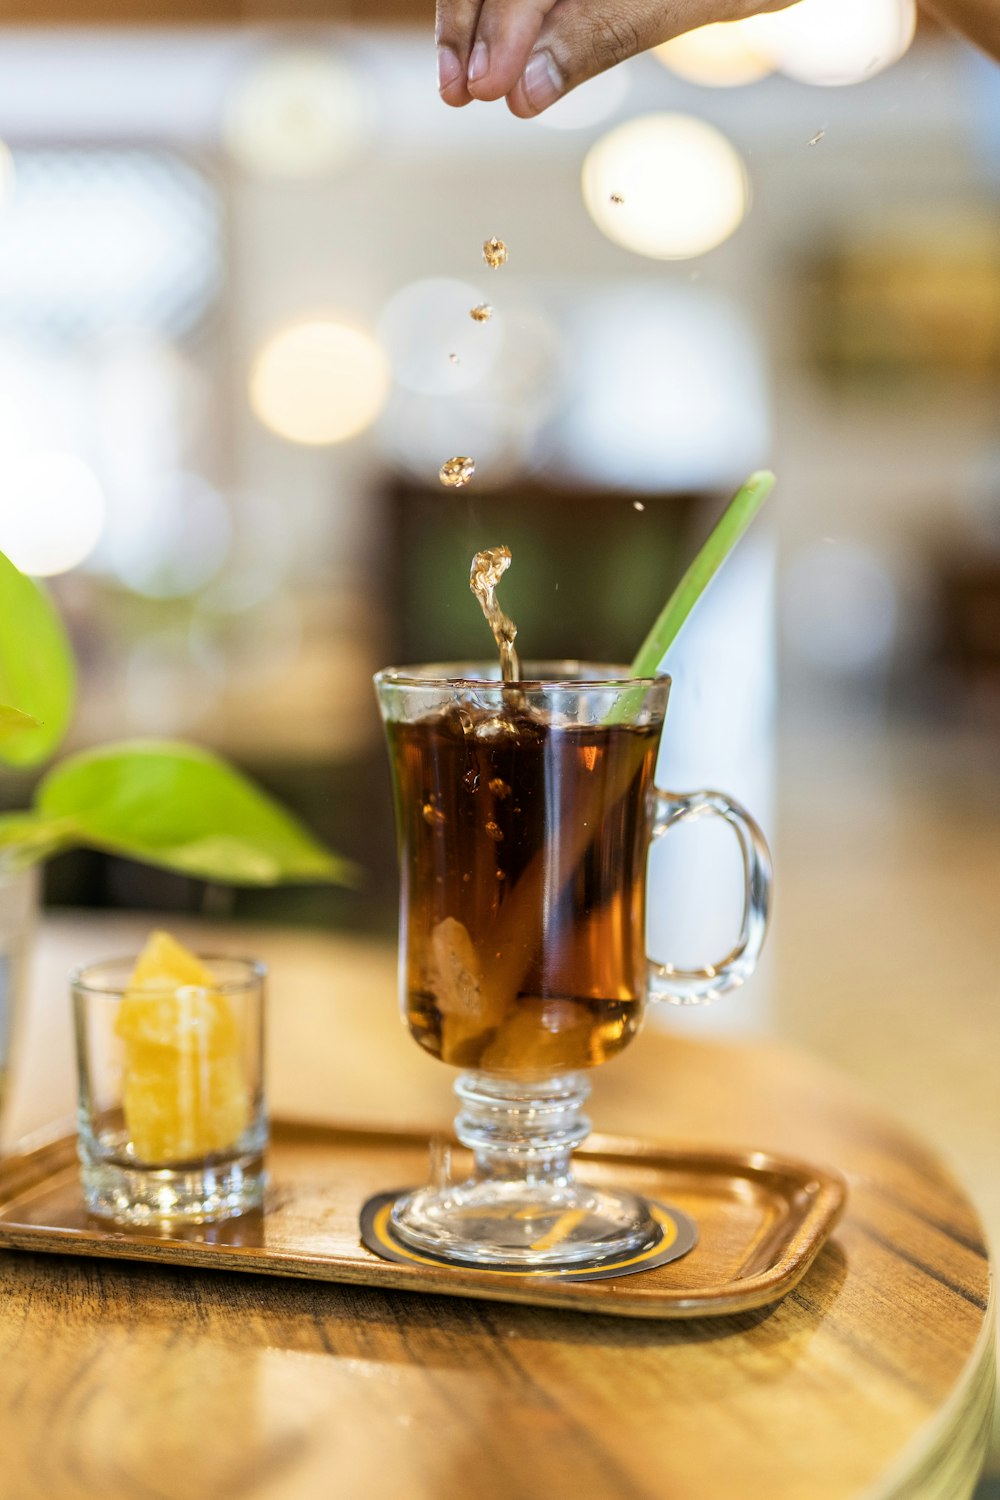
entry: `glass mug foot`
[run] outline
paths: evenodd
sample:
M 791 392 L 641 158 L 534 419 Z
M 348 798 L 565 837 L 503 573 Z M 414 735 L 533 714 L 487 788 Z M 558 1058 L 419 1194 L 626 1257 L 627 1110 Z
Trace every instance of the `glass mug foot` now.
M 455 1122 L 459 1141 L 474 1153 L 475 1171 L 465 1182 L 419 1188 L 396 1201 L 391 1218 L 395 1236 L 409 1248 L 470 1265 L 554 1269 L 594 1265 L 632 1256 L 656 1244 L 662 1232 L 641 1196 L 606 1190 L 576 1180 L 570 1168 L 570 1153 L 589 1133 L 590 1121 L 581 1111 L 591 1086 L 579 1072 L 530 1082 L 468 1072 L 459 1078 L 454 1088 L 463 1105 Z

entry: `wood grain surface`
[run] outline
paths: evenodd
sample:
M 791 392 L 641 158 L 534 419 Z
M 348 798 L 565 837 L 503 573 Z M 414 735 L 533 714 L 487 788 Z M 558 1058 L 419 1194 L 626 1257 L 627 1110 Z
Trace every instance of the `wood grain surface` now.
M 809 1164 L 758 1153 L 678 1153 L 647 1143 L 593 1136 L 577 1154 L 578 1177 L 606 1189 L 634 1191 L 688 1215 L 698 1228 L 698 1243 L 680 1260 L 607 1280 L 576 1282 L 553 1274 L 531 1277 L 437 1264 L 420 1257 L 404 1265 L 382 1259 L 359 1240 L 359 1224 L 364 1204 L 372 1197 L 427 1181 L 432 1141 L 425 1133 L 358 1130 L 277 1121 L 272 1128 L 267 1160 L 269 1182 L 263 1211 L 209 1225 L 119 1226 L 89 1215 L 80 1184 L 75 1136 L 66 1136 L 0 1162 L 0 1247 L 144 1260 L 232 1272 L 254 1272 L 544 1306 L 656 1319 L 730 1314 L 773 1305 L 805 1276 L 842 1212 L 846 1192 L 842 1180 Z M 452 1178 L 458 1182 L 472 1170 L 472 1154 L 455 1147 Z
M 0 1493 L 4 1500 L 186 1500 L 206 1496 L 285 1500 L 337 1497 L 505 1500 L 661 1497 L 700 1500 L 961 1500 L 972 1492 L 986 1440 L 994 1372 L 988 1263 L 976 1214 L 929 1150 L 819 1063 L 779 1045 L 705 1045 L 648 1031 L 621 1060 L 597 1074 L 592 1112 L 601 1127 L 668 1141 L 790 1153 L 830 1164 L 850 1181 L 845 1219 L 803 1282 L 772 1310 L 669 1325 L 393 1292 L 12 1252 L 0 1253 Z M 345 941 L 270 934 L 257 945 L 273 968 L 271 1094 L 277 1108 L 303 1116 L 438 1125 L 449 1117 L 448 1070 L 427 1060 L 397 1026 L 393 955 Z M 135 929 L 77 923 L 49 931 L 13 1102 L 21 1117 L 65 1106 L 69 1049 L 61 978 L 66 962 L 134 946 Z

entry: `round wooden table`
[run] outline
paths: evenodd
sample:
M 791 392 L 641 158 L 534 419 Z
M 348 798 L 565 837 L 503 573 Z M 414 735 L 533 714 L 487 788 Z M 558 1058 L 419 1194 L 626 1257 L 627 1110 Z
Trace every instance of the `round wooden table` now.
M 547 1500 L 961 1500 L 972 1493 L 986 1447 L 995 1374 L 988 1262 L 977 1215 L 930 1151 L 817 1061 L 776 1044 L 709 1044 L 675 1039 L 651 1026 L 623 1059 L 596 1075 L 592 1114 L 600 1130 L 797 1155 L 839 1168 L 851 1185 L 846 1217 L 802 1284 L 774 1308 L 740 1316 L 665 1324 L 311 1283 L 12 1252 L 0 1253 L 0 1493 L 4 1500 L 383 1500 Z M 450 1071 L 433 1064 L 409 1040 L 396 1020 L 393 954 L 349 940 L 277 932 L 253 940 L 272 968 L 270 1095 L 275 1111 L 301 1118 L 436 1126 L 451 1116 Z M 73 1097 L 64 973 L 69 963 L 135 947 L 145 927 L 116 919 L 49 923 L 41 945 L 35 997 L 8 1119 L 8 1134 L 65 1112 Z M 204 947 L 244 948 L 247 934 L 187 927 L 181 933 Z

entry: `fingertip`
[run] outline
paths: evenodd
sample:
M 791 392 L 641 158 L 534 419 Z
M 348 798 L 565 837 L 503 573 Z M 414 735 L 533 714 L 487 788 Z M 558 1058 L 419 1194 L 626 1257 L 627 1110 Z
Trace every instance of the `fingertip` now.
M 455 108 L 462 107 L 472 102 L 472 97 L 464 80 L 459 80 L 446 88 L 439 89 L 440 97 L 445 104 Z
M 486 78 L 468 84 L 468 91 L 472 99 L 481 102 L 493 102 L 505 96 L 505 91 L 503 86 Z
M 565 94 L 565 81 L 561 70 L 550 52 L 543 48 L 533 53 L 519 79 L 508 95 L 508 106 L 513 114 L 521 118 L 532 118 L 541 113 Z
M 516 117 L 524 119 L 533 118 L 537 112 L 530 103 L 524 90 L 523 82 L 520 78 L 506 98 L 509 111 Z
M 509 89 L 509 65 L 505 67 L 501 49 L 499 61 L 486 42 L 480 37 L 474 45 L 470 56 L 466 84 L 472 98 L 482 102 L 493 102 L 503 97 Z
M 466 68 L 457 51 L 452 47 L 445 44 L 439 44 L 437 51 L 438 91 L 445 103 L 456 107 L 467 104 L 470 100 L 466 79 Z

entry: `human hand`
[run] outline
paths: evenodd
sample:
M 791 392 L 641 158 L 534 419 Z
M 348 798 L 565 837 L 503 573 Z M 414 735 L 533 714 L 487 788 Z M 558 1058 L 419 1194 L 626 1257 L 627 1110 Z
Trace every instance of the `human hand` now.
M 576 85 L 648 48 L 708 23 L 738 20 L 759 12 L 785 9 L 793 0 L 437 0 L 437 27 L 439 88 L 444 102 L 457 107 L 475 100 L 490 101 L 506 96 L 510 111 L 524 119 L 539 114 Z

